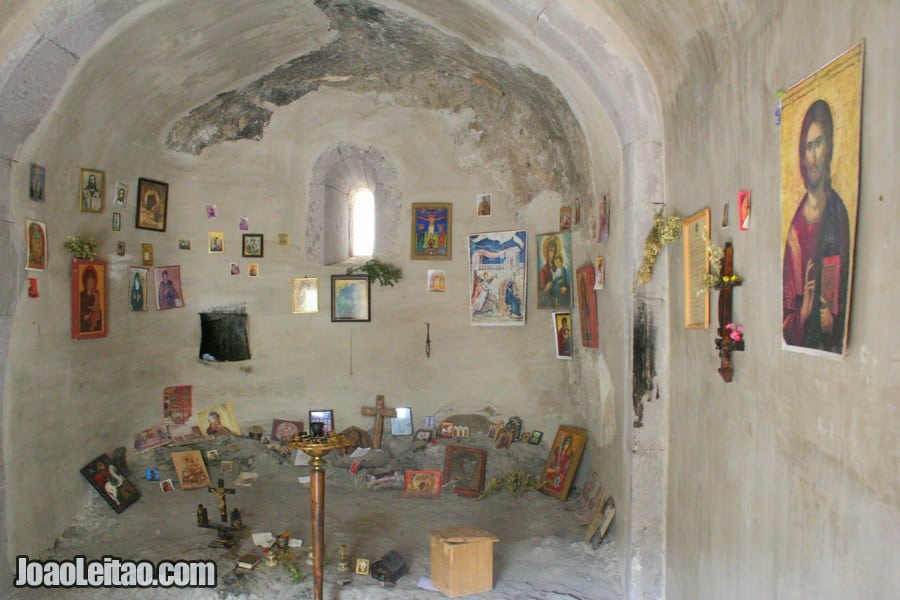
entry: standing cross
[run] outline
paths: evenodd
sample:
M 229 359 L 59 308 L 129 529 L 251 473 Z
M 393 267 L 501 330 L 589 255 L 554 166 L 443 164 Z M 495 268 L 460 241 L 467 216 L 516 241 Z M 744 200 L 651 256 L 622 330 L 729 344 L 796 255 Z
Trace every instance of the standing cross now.
M 228 517 L 225 494 L 235 494 L 235 489 L 231 488 L 224 488 L 224 478 L 220 477 L 217 482 L 217 488 L 209 487 L 208 491 L 217 495 L 221 521 L 224 523 L 228 523 Z
M 361 407 L 361 414 L 364 416 L 375 416 L 375 427 L 373 441 L 373 445 L 374 449 L 380 449 L 382 440 L 384 425 L 384 417 L 390 417 L 392 418 L 397 416 L 396 409 L 392 408 L 386 408 L 384 404 L 384 395 L 376 395 L 376 405 L 373 407 Z

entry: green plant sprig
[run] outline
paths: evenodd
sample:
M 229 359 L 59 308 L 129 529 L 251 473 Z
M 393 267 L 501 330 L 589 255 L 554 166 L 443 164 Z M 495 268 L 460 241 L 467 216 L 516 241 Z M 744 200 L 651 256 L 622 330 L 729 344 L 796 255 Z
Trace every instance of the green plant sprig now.
M 644 248 L 642 261 L 637 271 L 634 289 L 644 285 L 651 280 L 658 255 L 664 246 L 680 238 L 683 221 L 682 217 L 674 216 L 665 217 L 658 215 L 654 219 L 654 224 L 647 236 L 644 243 Z
M 68 236 L 61 246 L 66 251 L 72 254 L 75 258 L 92 260 L 98 252 L 98 243 L 92 236 L 84 239 L 77 236 Z
M 350 275 L 358 271 L 365 272 L 370 278 L 378 281 L 381 286 L 392 286 L 403 277 L 402 269 L 396 265 L 373 258 L 368 261 L 361 266 L 354 266 L 347 269 L 346 274 Z

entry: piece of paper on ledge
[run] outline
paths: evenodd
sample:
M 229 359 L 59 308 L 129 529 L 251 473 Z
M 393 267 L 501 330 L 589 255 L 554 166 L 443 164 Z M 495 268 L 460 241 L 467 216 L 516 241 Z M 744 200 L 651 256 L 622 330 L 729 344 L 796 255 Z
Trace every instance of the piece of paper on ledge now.
M 234 485 L 240 486 L 249 487 L 255 482 L 258 477 L 258 473 L 254 472 L 248 472 L 244 471 L 246 472 L 241 472 L 239 476 L 234 480 Z
M 290 538 L 288 544 L 289 547 L 302 547 L 303 543 L 302 539 Z
M 298 477 L 298 479 L 299 483 L 304 484 L 309 484 L 311 479 L 312 478 L 308 475 L 306 476 L 302 476 Z
M 417 586 L 423 589 L 431 591 L 439 591 L 433 584 L 430 578 L 423 575 L 418 579 Z
M 308 458 L 306 454 L 299 450 L 296 449 L 293 464 L 296 466 L 306 466 Z
M 257 533 L 255 531 L 252 535 L 252 540 L 254 545 L 264 547 L 269 547 L 275 542 L 275 538 L 271 532 L 261 532 Z
M 372 448 L 358 448 L 349 456 L 352 458 L 358 458 L 363 456 L 367 454 L 371 449 Z

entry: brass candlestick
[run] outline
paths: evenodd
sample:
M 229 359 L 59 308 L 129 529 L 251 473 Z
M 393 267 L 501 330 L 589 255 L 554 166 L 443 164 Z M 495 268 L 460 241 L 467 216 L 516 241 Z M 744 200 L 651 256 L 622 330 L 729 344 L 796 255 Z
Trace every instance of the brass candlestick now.
M 310 480 L 311 531 L 313 551 L 314 600 L 323 600 L 324 550 L 325 468 L 327 463 L 323 457 L 335 449 L 346 447 L 348 443 L 342 435 L 334 433 L 323 435 L 321 427 L 312 427 L 320 423 L 311 424 L 312 433 L 304 436 L 297 436 L 288 444 L 291 449 L 298 449 L 311 457 L 309 463 L 312 468 Z

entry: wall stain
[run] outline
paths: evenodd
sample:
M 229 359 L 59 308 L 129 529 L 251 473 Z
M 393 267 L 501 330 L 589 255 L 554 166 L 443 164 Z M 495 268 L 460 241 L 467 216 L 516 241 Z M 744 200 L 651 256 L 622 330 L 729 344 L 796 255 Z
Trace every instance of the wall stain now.
M 514 66 L 498 58 L 480 54 L 463 41 L 395 11 L 378 8 L 365 1 L 316 0 L 315 4 L 330 18 L 330 28 L 336 35 L 321 48 L 290 60 L 243 87 L 223 92 L 179 119 L 169 131 L 166 143 L 170 150 L 198 154 L 211 145 L 241 139 L 260 140 L 272 116 L 274 106 L 285 106 L 324 86 L 360 93 L 387 93 L 400 106 L 457 112 L 470 106 L 475 116 L 471 127 L 480 132 L 476 143 L 485 160 L 494 162 L 509 173 L 513 188 L 511 196 L 524 204 L 548 188 L 571 200 L 591 197 L 589 157 L 585 135 L 564 97 L 548 78 L 520 65 Z
M 637 298 L 635 304 L 633 330 L 633 359 L 632 363 L 633 373 L 633 408 L 635 416 L 633 426 L 637 428 L 642 427 L 644 402 L 652 400 L 651 392 L 654 391 L 655 365 L 655 358 L 656 330 L 651 309 L 643 299 Z

